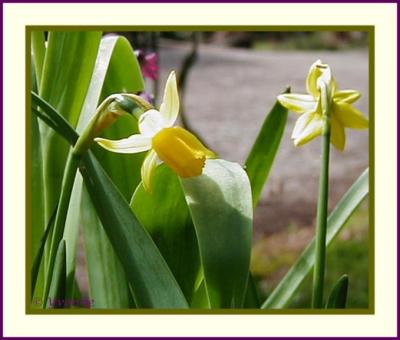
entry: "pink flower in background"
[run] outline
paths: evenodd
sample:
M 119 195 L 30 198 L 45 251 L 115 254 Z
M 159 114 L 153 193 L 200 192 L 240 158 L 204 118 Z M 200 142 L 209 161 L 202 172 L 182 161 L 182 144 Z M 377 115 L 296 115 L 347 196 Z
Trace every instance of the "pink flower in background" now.
M 142 73 L 144 77 L 154 80 L 156 80 L 158 76 L 158 58 L 157 54 L 153 52 L 151 53 L 146 53 L 141 50 L 136 50 L 135 53 L 138 59 L 139 63 L 140 64 Z

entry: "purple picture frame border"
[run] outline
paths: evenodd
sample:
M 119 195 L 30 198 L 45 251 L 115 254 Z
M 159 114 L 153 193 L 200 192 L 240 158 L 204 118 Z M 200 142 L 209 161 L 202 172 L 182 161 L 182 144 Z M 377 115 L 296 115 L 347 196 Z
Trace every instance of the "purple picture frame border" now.
M 400 272 L 399 268 L 400 256 L 399 248 L 397 248 L 397 337 L 301 337 L 129 337 L 53 337 L 4 337 L 3 328 L 3 317 L 4 313 L 3 296 L 3 263 L 4 259 L 3 254 L 3 204 L 4 200 L 3 173 L 3 150 L 4 146 L 3 133 L 3 86 L 4 82 L 3 75 L 3 23 L 1 30 L 1 59 L 0 74 L 2 81 L 0 99 L 1 108 L 0 127 L 1 129 L 0 188 L 2 194 L 0 211 L 1 223 L 0 241 L 2 250 L 0 256 L 1 261 L 0 282 L 0 299 L 1 309 L 0 332 L 0 339 L 7 338 L 18 340 L 19 339 L 30 339 L 34 338 L 41 339 L 50 339 L 54 338 L 61 339 L 142 339 L 152 340 L 161 339 L 191 339 L 195 340 L 206 339 L 210 340 L 215 339 L 278 339 L 282 340 L 291 339 L 329 339 L 333 340 L 352 339 L 398 339 L 400 319 L 399 315 L 400 297 L 400 284 Z M 181 0 L 169 1 L 160 0 L 140 1 L 134 1 L 120 0 L 113 2 L 108 0 L 88 1 L 79 1 L 75 0 L 65 1 L 20 1 L 1 1 L 1 17 L 3 20 L 3 4 L 12 3 L 26 4 L 31 3 L 99 3 L 162 3 L 206 3 L 210 4 L 215 3 L 243 3 L 248 4 L 273 3 L 300 4 L 304 3 L 333 4 L 365 3 L 388 4 L 396 4 L 397 22 L 397 57 L 399 54 L 399 40 L 400 26 L 398 21 L 399 15 L 399 0 L 389 1 L 356 0 L 348 1 L 344 0 L 328 1 L 315 1 L 311 0 L 305 1 L 298 0 L 280 1 L 274 1 L 252 0 L 248 1 L 238 0 L 229 1 L 225 0 L 214 1 L 210 0 L 197 0 L 185 1 Z M 400 90 L 399 86 L 400 70 L 400 62 L 398 56 L 397 63 L 397 109 L 399 106 Z M 399 194 L 400 188 L 399 175 L 397 175 L 397 211 L 400 210 Z M 399 167 L 400 161 L 400 139 L 397 135 L 397 168 Z M 400 236 L 398 218 L 398 213 L 396 217 L 397 223 L 397 245 L 400 245 Z M 397 131 L 400 131 L 400 120 L 398 114 L 397 125 Z

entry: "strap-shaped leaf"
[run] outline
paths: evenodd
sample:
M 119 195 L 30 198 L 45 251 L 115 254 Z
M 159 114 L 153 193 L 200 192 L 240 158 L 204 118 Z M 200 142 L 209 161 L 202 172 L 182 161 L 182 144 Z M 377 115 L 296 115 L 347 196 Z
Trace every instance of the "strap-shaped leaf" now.
M 51 283 L 49 292 L 48 299 L 45 303 L 46 307 L 58 308 L 62 308 L 64 307 L 66 292 L 66 243 L 64 239 L 59 244 L 56 255 L 54 268 L 54 272 Z
M 137 188 L 132 198 L 131 206 L 136 216 L 152 237 L 156 244 L 172 271 L 183 291 L 187 299 L 190 303 L 195 288 L 195 284 L 200 268 L 200 261 L 197 240 L 192 220 L 188 209 L 180 182 L 176 174 L 165 165 L 160 165 L 156 170 L 152 180 L 152 192 L 145 191 L 142 184 Z
M 98 31 L 81 31 L 73 32 L 49 31 L 39 92 L 40 96 L 56 109 L 72 127 L 76 126 L 92 75 L 102 33 Z M 58 201 L 60 194 L 64 170 L 69 149 L 67 143 L 52 130 L 43 125 L 41 126 L 44 161 L 45 205 L 46 221 L 48 219 Z
M 37 283 L 40 268 L 42 264 L 42 261 L 46 242 L 48 241 L 49 234 L 50 234 L 55 218 L 57 209 L 57 205 L 41 237 L 39 246 L 36 251 L 34 255 L 34 258 L 31 271 L 31 299 L 33 296 Z M 43 290 L 44 286 L 40 289 Z
M 89 264 L 87 268 L 89 281 L 89 290 L 91 298 L 96 302 L 94 307 L 101 308 L 129 308 L 132 304 L 132 300 L 127 279 L 122 267 L 107 237 L 91 203 L 89 199 L 83 199 L 80 208 L 83 219 L 85 253 Z M 77 131 L 82 132 L 95 112 L 97 107 L 103 98 L 113 93 L 126 92 L 134 93 L 142 90 L 144 85 L 139 66 L 131 46 L 126 38 L 114 35 L 102 37 L 88 92 L 79 119 Z M 138 176 L 141 163 L 142 155 L 133 156 L 119 155 L 97 148 L 96 156 L 101 159 L 101 163 L 113 182 L 126 198 L 130 197 L 139 180 Z M 128 116 L 122 118 L 107 129 L 107 137 L 113 139 L 122 138 L 137 131 L 137 120 Z M 66 227 L 66 233 L 70 230 Z
M 277 101 L 269 113 L 266 117 L 264 122 L 254 144 L 248 156 L 245 164 L 245 168 L 250 180 L 252 191 L 253 205 L 256 206 L 261 194 L 264 185 L 267 180 L 280 144 L 287 120 L 288 110 L 285 108 Z M 285 93 L 290 92 L 290 89 L 286 89 Z
M 56 109 L 46 101 L 40 97 L 37 93 L 31 91 L 32 108 L 32 112 L 44 122 L 48 126 L 56 132 L 67 141 L 71 145 L 75 144 L 79 136 L 76 131 L 72 128 L 66 119 L 60 115 Z
M 264 303 L 261 308 L 267 309 L 270 308 L 283 308 L 288 304 L 296 291 L 312 268 L 315 262 L 314 255 L 315 239 L 313 239 L 298 259 L 271 294 Z M 327 230 L 326 245 L 329 246 L 344 226 L 352 214 L 362 201 L 368 195 L 368 188 L 369 172 L 367 168 L 352 185 L 339 202 L 328 218 L 328 225 Z
M 110 94 L 126 92 L 131 93 L 138 93 L 144 89 L 144 82 L 141 73 L 139 64 L 132 48 L 129 42 L 126 38 L 119 36 L 107 36 L 102 39 L 98 57 L 95 68 L 94 78 L 89 89 L 90 101 L 94 101 L 93 95 L 99 103 Z M 102 148 L 97 148 L 95 151 L 96 157 L 100 162 L 113 182 L 128 201 L 130 200 L 135 189 L 140 181 L 140 169 L 145 153 L 126 155 L 110 152 Z M 110 139 L 120 139 L 138 133 L 138 126 L 137 119 L 130 115 L 126 115 L 119 118 L 114 124 L 103 131 L 102 137 Z
M 80 169 L 91 199 L 108 237 L 125 271 L 132 288 L 135 302 L 138 308 L 187 308 L 188 306 L 184 296 L 170 269 L 154 243 L 151 237 L 135 217 L 129 205 L 93 156 L 88 155 L 84 156 L 84 166 Z
M 90 298 L 94 301 L 93 308 L 111 308 L 115 309 L 124 308 L 130 308 L 132 305 L 132 300 L 126 275 L 120 262 L 116 255 L 93 205 L 85 188 L 82 193 L 82 198 L 81 221 L 84 235 L 85 253 L 86 259 Z
M 30 118 L 30 125 L 28 122 L 28 130 L 30 133 L 31 146 L 27 153 L 28 161 L 27 159 L 28 164 L 31 164 L 31 171 L 27 173 L 27 182 L 30 186 L 31 191 L 27 193 L 31 203 L 30 205 L 31 217 L 31 227 L 27 232 L 27 237 L 30 242 L 30 261 L 29 266 L 32 267 L 32 261 L 40 249 L 41 237 L 44 231 L 45 221 L 44 211 L 43 160 L 40 134 L 38 117 L 31 113 Z M 38 297 L 41 297 L 43 293 L 44 279 L 44 267 L 40 268 L 40 259 L 35 278 L 32 282 L 36 283 L 32 287 L 31 297 L 34 295 Z M 35 75 L 35 68 L 33 63 L 31 69 L 32 88 L 34 91 L 36 86 Z M 37 290 L 34 292 L 35 285 Z
M 348 291 L 349 279 L 347 275 L 343 275 L 335 284 L 328 298 L 326 306 L 327 309 L 342 309 L 346 307 L 347 295 Z
M 205 284 L 209 299 L 211 308 L 242 308 L 247 282 L 249 268 L 252 234 L 252 207 L 250 183 L 245 172 L 239 164 L 218 159 L 207 161 L 201 176 L 182 179 L 181 181 L 196 231 L 204 273 Z

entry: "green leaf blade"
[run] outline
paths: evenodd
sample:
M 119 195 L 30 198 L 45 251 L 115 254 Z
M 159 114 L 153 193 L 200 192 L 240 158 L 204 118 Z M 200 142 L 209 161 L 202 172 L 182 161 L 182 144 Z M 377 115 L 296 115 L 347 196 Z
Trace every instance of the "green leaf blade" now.
M 187 302 L 180 288 L 166 263 L 150 236 L 137 220 L 128 204 L 95 159 L 87 155 L 84 160 L 84 166 L 80 169 L 92 201 L 109 239 L 124 269 L 132 288 L 135 302 L 138 308 L 188 308 Z
M 48 307 L 56 308 L 60 308 L 64 307 L 64 303 L 66 294 L 66 244 L 65 240 L 62 240 L 59 245 L 57 250 L 54 268 L 54 272 L 51 283 L 48 298 L 48 300 L 44 302 Z
M 118 93 L 137 93 L 144 90 L 144 83 L 139 64 L 132 48 L 129 42 L 126 38 L 119 36 L 107 36 L 102 39 L 100 47 L 99 54 L 95 69 L 96 72 L 93 84 L 97 84 L 97 89 L 95 93 L 99 102 L 111 94 Z M 95 152 L 98 159 L 108 174 L 127 200 L 130 200 L 135 189 L 140 181 L 140 168 L 144 157 L 144 153 L 127 155 L 114 153 L 110 152 L 99 147 Z M 102 137 L 109 139 L 118 139 L 125 138 L 133 134 L 138 133 L 138 124 L 136 119 L 129 114 L 120 118 L 111 126 L 104 131 Z M 100 94 L 97 90 L 101 90 Z
M 127 308 L 132 306 L 131 295 L 127 278 L 96 214 L 95 210 L 89 199 L 84 197 L 81 203 L 81 213 L 85 222 L 83 226 L 84 232 L 85 254 L 89 264 L 87 268 L 89 283 L 89 292 L 94 301 L 97 308 Z M 126 92 L 134 93 L 142 90 L 144 85 L 139 66 L 132 48 L 126 38 L 114 35 L 101 38 L 100 45 L 87 95 L 81 113 L 77 128 L 78 133 L 83 131 L 95 112 L 97 107 L 104 98 L 113 93 Z M 139 172 L 142 155 L 116 155 L 97 147 L 96 154 L 101 160 L 102 166 L 106 168 L 108 174 L 126 198 L 130 197 L 139 180 Z M 108 128 L 104 135 L 112 139 L 119 139 L 137 131 L 137 121 L 128 115 L 121 118 L 112 126 Z
M 253 205 L 256 206 L 261 194 L 264 185 L 267 180 L 280 144 L 286 124 L 288 114 L 288 110 L 285 108 L 277 101 L 267 116 L 245 163 L 245 168 L 250 180 L 252 191 Z M 288 88 L 285 92 L 286 93 L 290 92 Z
M 242 308 L 248 275 L 250 258 L 252 231 L 252 212 L 251 191 L 249 181 L 245 172 L 238 164 L 220 160 L 208 160 L 201 176 L 194 177 L 181 180 L 185 195 L 195 227 L 200 250 L 200 255 L 204 272 L 204 278 L 211 308 Z
M 82 197 L 82 207 L 81 211 L 85 253 L 86 258 L 90 298 L 94 301 L 93 308 L 110 308 L 114 309 L 125 308 L 130 308 L 132 305 L 128 282 L 125 274 L 119 260 L 116 255 L 100 221 L 98 217 L 88 194 L 86 190 L 83 190 Z
M 102 33 L 97 31 L 75 32 L 49 31 L 48 40 L 44 61 L 40 89 L 40 96 L 53 107 L 74 127 L 76 126 L 91 78 Z M 44 162 L 45 196 L 45 209 L 46 219 L 48 219 L 58 200 L 61 188 L 64 169 L 68 153 L 68 144 L 52 130 L 43 125 L 42 135 Z
M 183 291 L 188 302 L 190 302 L 195 289 L 195 285 L 200 269 L 200 261 L 197 241 L 195 231 L 180 183 L 177 175 L 164 164 L 157 167 L 152 180 L 152 192 L 146 191 L 141 183 L 133 195 L 130 206 L 141 223 L 148 231 L 165 259 Z
M 346 307 L 347 295 L 348 291 L 349 279 L 347 275 L 342 275 L 344 276 L 340 277 L 333 287 L 331 292 L 328 298 L 326 306 L 327 309 L 343 309 Z

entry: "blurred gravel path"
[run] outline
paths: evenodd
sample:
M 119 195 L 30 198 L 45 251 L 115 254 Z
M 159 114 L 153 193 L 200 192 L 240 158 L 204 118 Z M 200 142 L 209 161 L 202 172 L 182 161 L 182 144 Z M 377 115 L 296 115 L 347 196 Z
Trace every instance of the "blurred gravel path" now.
M 222 158 L 243 164 L 268 110 L 272 107 L 276 97 L 288 85 L 292 85 L 292 92 L 305 93 L 305 79 L 310 65 L 318 58 L 332 67 L 334 75 L 341 89 L 352 88 L 361 91 L 364 95 L 355 105 L 367 115 L 368 111 L 368 50 L 358 50 L 333 52 L 319 51 L 308 52 L 288 51 L 258 51 L 201 46 L 199 52 L 199 58 L 189 74 L 185 100 L 185 107 L 190 124 Z M 264 191 L 260 205 L 257 209 L 255 218 L 256 236 L 276 231 L 293 223 L 299 226 L 311 224 L 314 218 L 318 182 L 320 138 L 302 148 L 294 148 L 290 137 L 296 118 L 295 114 L 290 113 L 287 127 L 267 186 Z M 331 208 L 337 202 L 350 185 L 368 165 L 368 131 L 346 131 L 347 143 L 345 153 L 332 149 L 331 164 Z M 164 84 L 168 72 L 172 69 L 179 70 L 182 59 L 189 50 L 187 46 L 178 45 L 161 47 L 160 58 L 162 74 L 159 84 Z

